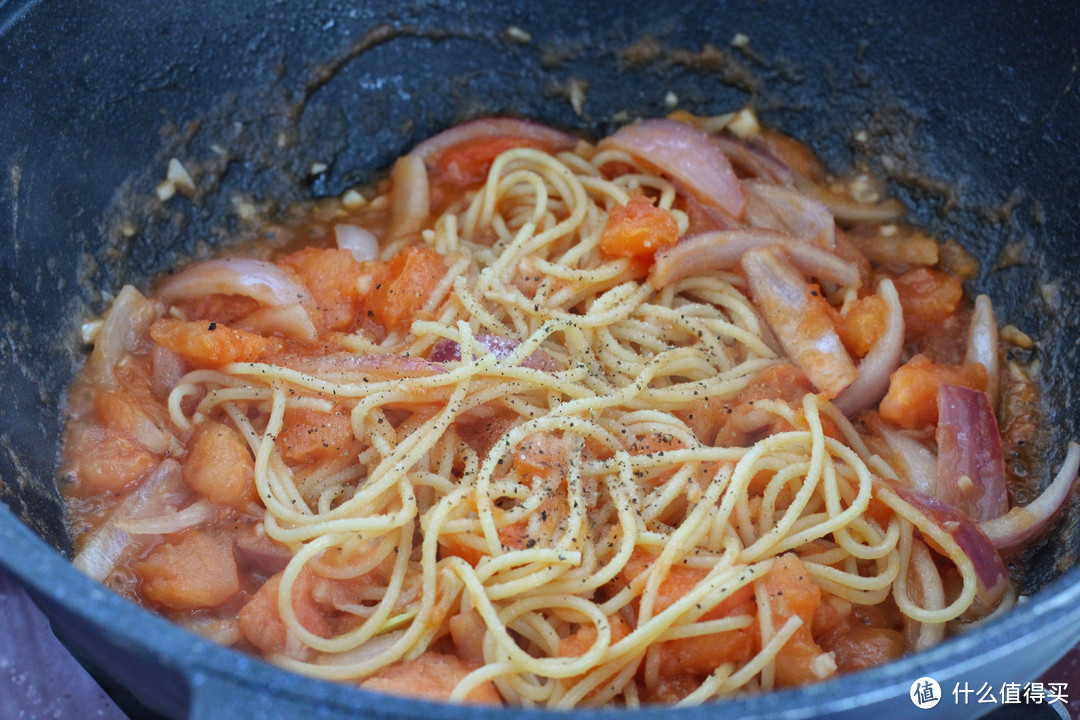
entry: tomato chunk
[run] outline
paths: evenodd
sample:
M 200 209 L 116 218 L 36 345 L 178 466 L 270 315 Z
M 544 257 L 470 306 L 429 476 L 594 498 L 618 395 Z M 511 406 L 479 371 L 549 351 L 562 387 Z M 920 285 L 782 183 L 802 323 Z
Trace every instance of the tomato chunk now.
M 288 408 L 285 414 L 283 431 L 278 438 L 285 459 L 294 463 L 304 463 L 338 455 L 348 451 L 352 446 L 354 438 L 350 416 L 341 411 L 328 413 L 302 408 Z
M 448 271 L 441 255 L 428 247 L 411 246 L 398 253 L 385 265 L 377 276 L 374 288 L 364 299 L 363 306 L 369 316 L 388 330 L 407 331 L 414 318 L 427 301 L 435 287 Z
M 906 644 L 902 633 L 896 630 L 869 626 L 856 626 L 838 640 L 834 649 L 838 669 L 842 672 L 852 672 L 877 666 L 902 657 L 905 651 Z
M 577 657 L 586 653 L 596 641 L 598 634 L 594 624 L 582 624 L 572 634 L 560 640 L 559 645 L 559 657 Z M 608 616 L 608 620 L 611 627 L 611 633 L 610 644 L 615 644 L 627 636 L 632 631 L 629 625 L 618 613 Z
M 633 196 L 625 206 L 616 206 L 610 213 L 600 238 L 599 245 L 601 252 L 610 257 L 625 258 L 651 263 L 653 256 L 658 250 L 675 245 L 680 235 L 676 221 L 668 210 L 656 206 L 647 197 Z
M 669 569 L 658 590 L 657 598 L 653 608 L 653 615 L 659 614 L 683 597 L 703 580 L 708 573 L 706 569 L 675 565 Z M 744 610 L 744 605 L 753 598 L 753 585 L 744 585 L 702 615 L 701 620 L 719 619 Z M 650 567 L 655 559 L 636 549 L 623 569 L 623 577 L 632 582 Z
M 793 553 L 787 553 L 775 559 L 764 580 L 764 586 L 768 597 L 774 631 L 778 631 L 792 616 L 798 616 L 803 622 L 778 653 L 774 661 L 775 683 L 779 688 L 819 681 L 835 672 L 835 664 L 815 641 L 812 635 L 813 620 L 821 600 L 821 590 L 812 580 L 804 563 Z
M 254 460 L 247 445 L 241 436 L 230 427 L 215 421 L 208 421 L 197 426 L 190 443 L 188 455 L 182 467 L 182 477 L 188 486 L 214 503 L 242 510 L 258 499 L 254 476 Z
M 145 559 L 132 563 L 132 567 L 143 579 L 142 593 L 149 600 L 174 610 L 193 610 L 221 605 L 237 594 L 241 588 L 231 540 L 224 536 L 192 529 L 183 532 L 175 543 L 165 543 L 154 548 Z
M 962 283 L 958 278 L 937 270 L 923 267 L 903 274 L 893 279 L 903 312 L 906 338 L 910 338 L 931 332 L 956 310 L 963 295 Z
M 445 149 L 435 157 L 433 170 L 443 179 L 457 186 L 467 186 L 479 183 L 485 180 L 492 164 L 499 155 L 511 149 L 522 147 L 544 150 L 551 150 L 549 144 L 533 138 L 513 136 L 495 136 L 491 137 L 479 137 L 464 141 Z
M 845 313 L 835 315 L 835 325 L 839 336 L 846 349 L 854 356 L 860 358 L 864 357 L 883 334 L 887 325 L 888 307 L 884 300 L 877 295 L 871 294 L 855 300 L 848 306 Z
M 279 612 L 279 595 L 282 574 L 278 573 L 267 580 L 243 607 L 239 614 L 240 629 L 246 639 L 259 650 L 267 654 L 285 652 L 288 632 Z M 301 625 L 312 633 L 324 637 L 330 637 L 331 627 L 313 597 L 314 573 L 304 568 L 293 585 L 292 597 L 294 610 Z
M 754 640 L 747 628 L 671 640 L 661 643 L 659 647 L 660 657 L 659 676 L 673 678 L 683 675 L 709 674 L 722 664 L 730 663 L 737 667 L 746 663 L 754 655 Z
M 169 318 L 163 318 L 154 322 L 149 331 L 152 339 L 193 362 L 211 365 L 219 365 L 234 362 L 256 362 L 271 353 L 280 351 L 284 344 L 277 338 L 266 338 L 251 332 L 231 328 L 221 323 L 198 321 L 185 321 Z
M 72 425 L 65 441 L 64 449 L 65 465 L 72 468 L 77 475 L 81 484 L 80 492 L 120 491 L 131 485 L 159 463 L 159 458 L 135 441 L 116 431 L 94 424 Z
M 880 413 L 882 418 L 902 428 L 915 429 L 936 425 L 938 417 L 937 397 L 940 386 L 944 384 L 958 385 L 975 390 L 985 390 L 987 385 L 987 374 L 984 366 L 974 362 L 966 362 L 958 366 L 941 365 L 932 362 L 927 356 L 919 354 L 913 357 L 910 361 L 893 372 L 888 392 L 880 405 Z
M 347 330 L 354 324 L 359 314 L 360 293 L 357 281 L 363 273 L 363 265 L 355 259 L 350 251 L 331 248 L 306 248 L 277 259 L 277 264 L 293 269 L 306 285 L 317 305 L 316 321 L 320 330 Z
M 417 698 L 446 701 L 459 682 L 480 665 L 469 663 L 455 656 L 429 651 L 412 660 L 391 665 L 360 684 L 366 689 Z M 502 705 L 501 699 L 492 681 L 485 681 L 466 695 L 465 702 L 473 704 Z

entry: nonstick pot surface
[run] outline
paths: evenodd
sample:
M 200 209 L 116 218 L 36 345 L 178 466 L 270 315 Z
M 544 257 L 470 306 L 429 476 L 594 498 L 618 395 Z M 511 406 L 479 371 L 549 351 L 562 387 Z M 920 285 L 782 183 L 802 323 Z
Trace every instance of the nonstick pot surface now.
M 202 714 L 239 682 L 260 708 L 270 684 L 279 710 L 312 695 L 331 707 L 354 704 L 374 713 L 368 694 L 293 677 L 187 635 L 83 579 L 50 548 L 70 554 L 62 507 L 53 480 L 64 390 L 81 361 L 77 325 L 128 281 L 145 288 L 155 273 L 250 231 L 236 210 L 238 198 L 273 218 L 292 204 L 335 195 L 371 177 L 414 143 L 462 120 L 490 114 L 523 115 L 596 138 L 630 118 L 665 115 L 676 105 L 696 113 L 721 113 L 752 102 L 764 122 L 807 141 L 838 172 L 864 166 L 891 179 L 891 189 L 933 233 L 956 239 L 983 261 L 972 290 L 992 294 L 1002 324 L 1016 324 L 1036 339 L 1049 430 L 1032 471 L 1041 487 L 1062 459 L 1065 440 L 1080 437 L 1071 378 L 1076 368 L 1080 293 L 1077 289 L 1079 101 L 1076 94 L 1080 5 L 935 3 L 914 9 L 885 2 L 686 2 L 670 5 L 552 2 L 437 2 L 352 4 L 324 1 L 297 6 L 283 3 L 10 3 L 0 5 L 0 288 L 6 289 L 0 331 L 0 381 L 7 403 L 0 420 L 0 498 L 10 511 L 0 513 L 0 561 L 29 583 L 71 642 L 170 715 Z M 1064 607 L 1080 593 L 1075 571 L 1049 585 L 1074 565 L 1080 534 L 1072 509 L 1049 542 L 1016 565 L 1020 582 L 1046 610 L 1020 608 L 1015 615 L 913 660 L 818 687 L 711 709 L 711 714 L 821 711 L 876 702 L 932 666 L 964 671 L 1037 631 L 1077 625 Z M 196 172 L 199 195 L 160 203 L 153 192 L 174 155 Z M 378 699 L 384 713 L 416 711 L 416 702 Z M 568 99 L 573 82 L 586 87 L 579 115 Z M 750 41 L 742 49 L 731 44 L 738 34 Z M 327 164 L 326 172 L 310 175 L 313 163 Z

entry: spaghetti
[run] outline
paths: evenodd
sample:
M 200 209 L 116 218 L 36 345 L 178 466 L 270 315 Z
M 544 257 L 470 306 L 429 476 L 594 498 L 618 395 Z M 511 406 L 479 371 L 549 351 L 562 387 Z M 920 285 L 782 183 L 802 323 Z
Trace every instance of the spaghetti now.
M 77 507 L 87 509 L 106 488 L 121 497 L 85 535 L 77 565 L 218 640 L 254 650 L 296 672 L 391 691 L 532 707 L 703 701 L 819 680 L 927 647 L 963 622 L 1008 606 L 1011 596 L 1000 559 L 971 517 L 951 525 L 917 483 L 896 435 L 934 453 L 932 429 L 896 430 L 874 408 L 886 391 L 872 366 L 887 354 L 885 386 L 900 360 L 898 319 L 906 275 L 926 268 L 900 263 L 871 269 L 859 248 L 827 219 L 825 236 L 810 233 L 827 185 L 797 191 L 765 144 L 724 137 L 750 155 L 732 155 L 747 202 L 733 214 L 721 192 L 690 182 L 678 163 L 628 134 L 592 146 L 535 126 L 495 124 L 398 161 L 389 187 L 352 218 L 336 218 L 338 233 L 368 243 L 355 264 L 310 248 L 275 261 L 275 272 L 220 260 L 193 266 L 163 284 L 156 301 L 129 297 L 117 306 L 149 308 L 130 350 L 75 391 L 66 451 Z M 715 246 L 750 238 L 732 262 L 707 258 L 677 270 L 680 237 L 714 233 Z M 222 557 L 226 589 L 203 600 L 201 581 L 176 577 L 190 558 Z M 865 305 L 877 308 L 862 355 L 836 342 Z M 88 459 L 88 435 L 109 446 L 113 431 L 131 441 L 111 464 Z M 155 520 L 210 497 L 215 512 L 180 514 L 196 525 L 154 527 Z M 958 362 L 954 381 L 985 390 L 987 373 Z M 820 257 L 848 269 L 849 287 L 827 280 Z M 659 122 L 634 129 L 705 135 L 688 124 L 675 131 Z M 864 248 L 889 233 L 863 223 Z M 155 448 L 146 447 L 147 423 L 168 436 Z M 855 375 L 833 388 L 843 355 Z M 795 324 L 771 314 L 777 292 Z M 137 400 L 102 409 L 108 392 Z M 195 536 L 228 551 L 193 551 Z M 205 482 L 204 457 L 221 463 Z M 125 477 L 102 482 L 105 464 Z M 826 301 L 825 326 L 812 326 Z M 343 273 L 347 290 L 330 292 Z

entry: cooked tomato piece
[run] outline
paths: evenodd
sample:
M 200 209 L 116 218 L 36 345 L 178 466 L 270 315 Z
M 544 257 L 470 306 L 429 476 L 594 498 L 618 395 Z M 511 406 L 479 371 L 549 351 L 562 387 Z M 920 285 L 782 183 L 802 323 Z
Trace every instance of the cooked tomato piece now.
M 678 241 L 679 233 L 676 221 L 668 210 L 655 206 L 651 200 L 641 195 L 629 198 L 627 205 L 614 207 L 610 213 L 600 238 L 599 245 L 601 252 L 610 257 L 625 258 L 651 263 L 653 256 L 658 250 L 675 245 Z
M 278 573 L 266 581 L 239 612 L 239 621 L 242 634 L 251 644 L 264 653 L 270 654 L 285 652 L 288 632 L 279 612 L 279 594 L 282 575 Z M 292 594 L 293 606 L 298 620 L 304 628 L 317 635 L 324 637 L 330 637 L 331 627 L 320 608 L 313 598 L 315 574 L 305 568 L 301 571 L 294 584 Z
M 188 454 L 182 465 L 182 477 L 187 485 L 217 505 L 225 505 L 241 511 L 258 499 L 254 476 L 254 460 L 247 444 L 237 431 L 217 421 L 207 421 L 197 426 L 189 443 Z
M 288 408 L 285 413 L 283 430 L 278 437 L 278 443 L 286 460 L 293 463 L 303 463 L 340 455 L 353 449 L 354 439 L 350 416 L 341 410 L 328 413 L 302 408 Z
M 185 321 L 169 318 L 163 318 L 154 322 L 150 329 L 151 338 L 179 354 L 188 360 L 206 365 L 219 365 L 235 362 L 255 362 L 274 352 L 279 352 L 284 345 L 279 338 L 266 338 L 251 332 L 231 328 L 221 323 L 198 321 Z
M 142 580 L 142 593 L 149 600 L 174 610 L 193 610 L 219 606 L 234 597 L 240 590 L 239 578 L 231 540 L 223 535 L 213 534 L 196 529 L 183 532 L 175 542 L 168 542 L 157 546 L 144 559 L 132 563 L 132 567 Z
M 889 390 L 880 405 L 880 417 L 900 427 L 910 429 L 923 428 L 937 424 L 938 412 L 937 396 L 939 387 L 944 384 L 958 385 L 976 390 L 985 390 L 987 385 L 987 374 L 984 366 L 975 362 L 965 362 L 958 366 L 943 365 L 931 362 L 926 356 L 919 354 L 891 374 Z
M 905 335 L 908 339 L 935 331 L 947 317 L 957 310 L 963 294 L 961 279 L 937 270 L 922 267 L 892 278 L 902 307 L 905 326 Z
M 578 657 L 588 651 L 596 641 L 598 636 L 596 628 L 593 624 L 589 623 L 580 626 L 570 635 L 560 640 L 559 647 L 559 657 Z M 610 644 L 614 644 L 626 637 L 632 629 L 622 616 L 616 613 L 607 617 L 611 627 L 611 635 Z
M 821 591 L 811 578 L 804 563 L 793 553 L 787 553 L 775 559 L 764 580 L 772 617 L 774 631 L 778 630 L 793 616 L 798 616 L 803 623 L 777 654 L 774 663 L 776 686 L 785 687 L 819 681 L 835 672 L 835 665 L 812 637 L 813 620 L 821 601 Z
M 451 655 L 427 651 L 415 659 L 394 664 L 360 683 L 366 689 L 417 698 L 439 701 L 448 700 L 454 688 L 471 672 L 480 666 Z M 501 705 L 502 701 L 492 681 L 485 681 L 466 695 L 465 702 L 475 704 Z
M 305 248 L 277 259 L 277 264 L 294 270 L 309 290 L 317 305 L 314 319 L 319 330 L 347 330 L 354 325 L 359 315 L 360 293 L 358 282 L 364 270 L 362 263 L 358 262 L 350 251 L 332 248 Z
M 419 246 L 411 246 L 396 254 L 384 267 L 385 271 L 374 276 L 376 281 L 373 290 L 363 299 L 362 306 L 368 315 L 388 330 L 406 331 L 427 301 L 435 287 L 446 273 L 447 269 L 442 256 L 433 249 Z
M 92 423 L 73 424 L 69 429 L 64 446 L 65 466 L 71 468 L 79 479 L 78 494 L 91 494 L 105 491 L 118 492 L 132 485 L 160 462 L 159 458 L 144 447 L 122 433 Z

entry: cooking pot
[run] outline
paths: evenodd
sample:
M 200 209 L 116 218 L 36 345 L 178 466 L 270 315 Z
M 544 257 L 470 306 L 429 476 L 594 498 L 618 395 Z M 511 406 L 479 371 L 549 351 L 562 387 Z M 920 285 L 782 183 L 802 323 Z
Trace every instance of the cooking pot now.
M 838 1 L 633 3 L 562 1 L 273 2 L 8 2 L 0 3 L 0 291 L 0 381 L 5 405 L 0 424 L 0 564 L 21 579 L 83 661 L 153 710 L 174 718 L 539 717 L 543 712 L 439 706 L 300 677 L 189 634 L 88 580 L 69 565 L 71 547 L 54 478 L 65 388 L 83 359 L 77 327 L 127 281 L 145 288 L 157 272 L 246 233 L 250 212 L 277 217 L 291 204 L 335 195 L 369 178 L 416 142 L 462 120 L 492 114 L 530 117 L 595 138 L 636 117 L 663 115 L 677 107 L 709 115 L 753 104 L 763 121 L 809 143 L 835 171 L 867 168 L 889 179 L 890 191 L 913 207 L 913 218 L 939 236 L 954 239 L 982 260 L 971 290 L 994 296 L 1000 323 L 1023 327 L 1036 344 L 1029 358 L 1041 367 L 1047 428 L 1029 472 L 1036 491 L 1051 479 L 1068 439 L 1080 438 L 1076 387 L 1080 262 L 1074 240 L 1080 236 L 1080 101 L 1078 94 L 1080 4 Z M 991 707 L 954 702 L 951 687 L 1029 681 L 1080 639 L 1079 513 L 1071 506 L 1047 542 L 1014 562 L 1015 577 L 1030 599 L 1012 611 L 920 655 L 815 686 L 688 709 L 578 711 L 572 717 L 763 718 L 906 716 L 915 710 L 907 694 L 914 680 L 930 675 L 943 687 L 938 716 L 974 717 Z M 197 195 L 160 200 L 154 192 L 174 156 L 196 177 Z

